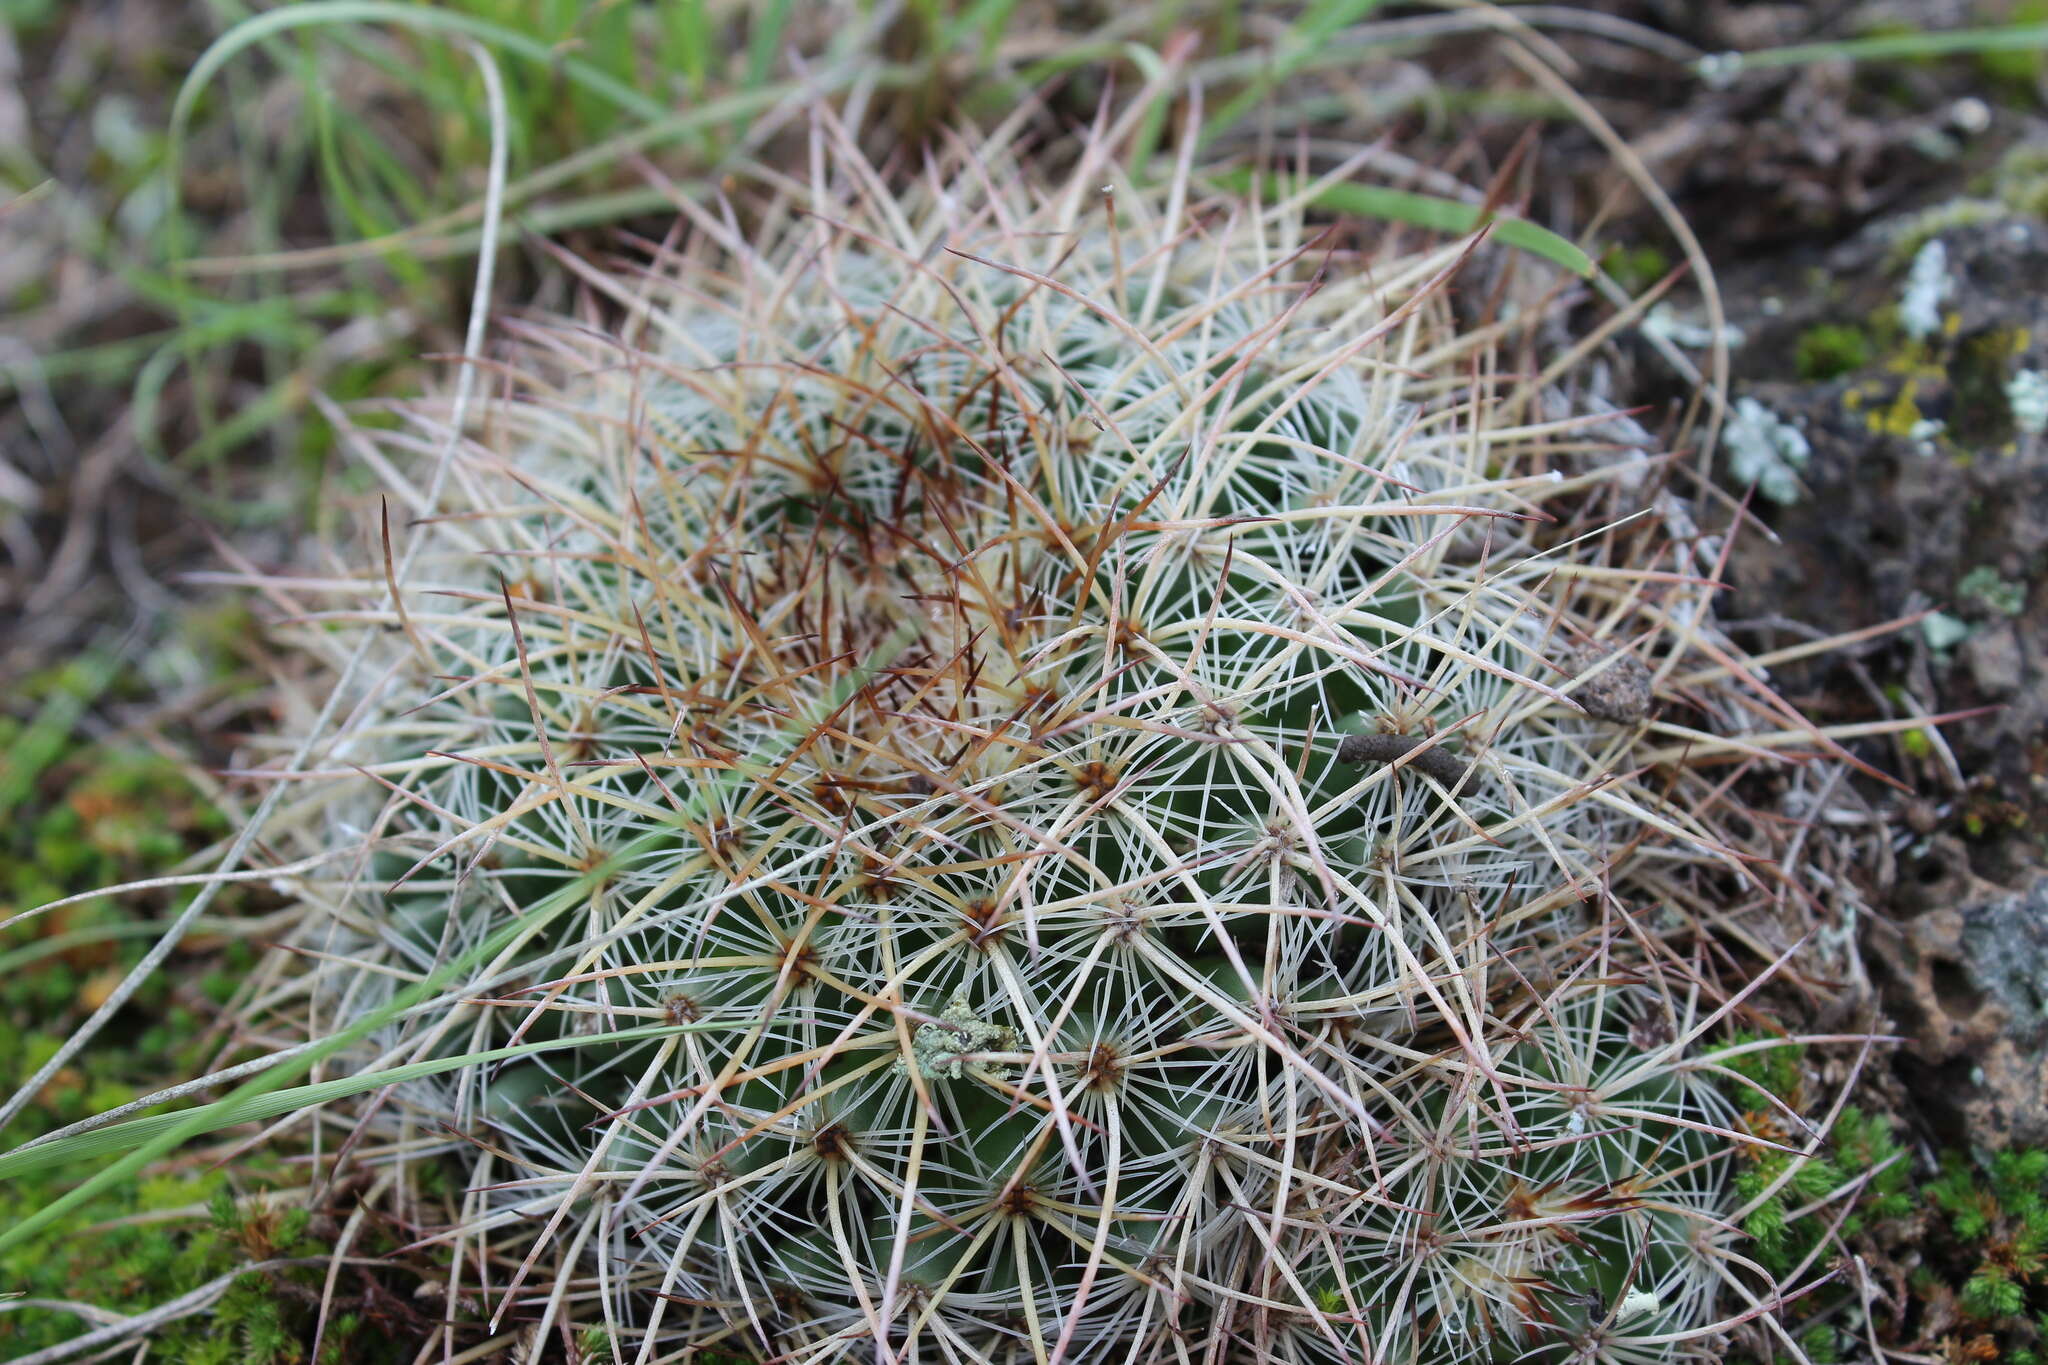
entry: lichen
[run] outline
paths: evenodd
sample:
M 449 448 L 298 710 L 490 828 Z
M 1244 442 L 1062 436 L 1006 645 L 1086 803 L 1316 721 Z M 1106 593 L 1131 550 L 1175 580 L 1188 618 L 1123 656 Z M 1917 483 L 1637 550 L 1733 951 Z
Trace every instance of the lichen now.
M 1871 434 L 1916 442 L 1925 442 L 1944 428 L 1942 423 L 1930 419 L 1919 403 L 1924 382 L 1938 389 L 1941 373 L 1938 369 L 1924 373 L 1917 372 L 1906 375 L 1895 390 L 1887 391 L 1886 380 L 1856 388 L 1844 394 L 1842 400 L 1845 411 L 1861 414 L 1864 426 Z
M 1889 258 L 1894 266 L 1916 260 L 1920 252 L 1944 234 L 1989 223 L 2001 222 L 2012 216 L 2012 210 L 2000 200 L 1978 197 L 1959 197 L 1905 216 L 1889 226 L 1887 233 L 1890 239 Z
M 1642 322 L 1642 331 L 1648 335 L 1665 339 L 1685 349 L 1704 350 L 1714 345 L 1716 330 L 1711 324 L 1679 311 L 1667 303 L 1658 303 Z M 1742 329 L 1731 324 L 1724 323 L 1718 332 L 1731 350 L 1745 344 L 1746 336 Z
M 2048 148 L 2036 143 L 2021 143 L 2006 151 L 1993 174 L 1993 187 L 1998 201 L 2013 212 L 2039 217 L 2048 216 Z
M 912 1058 L 919 1074 L 929 1079 L 962 1079 L 971 1054 L 1013 1051 L 1017 1045 L 1016 1033 L 1009 1027 L 988 1022 L 976 1013 L 964 994 L 956 993 L 936 1020 L 920 1025 L 912 1035 Z M 897 1066 L 907 1069 L 901 1058 Z
M 1893 268 L 1912 260 L 1931 240 L 1954 231 L 2002 222 L 2018 217 L 2048 218 L 2048 148 L 2036 143 L 2019 143 L 2006 152 L 1988 178 L 1972 185 L 1972 192 L 1887 221 L 1881 230 L 1889 240 L 1888 256 Z
M 1922 620 L 1921 627 L 1923 638 L 1930 648 L 1938 653 L 1947 651 L 1959 644 L 1971 634 L 1971 627 L 1960 619 L 1947 613 L 1937 611 L 1930 614 Z
M 2038 369 L 2020 369 L 2006 382 L 2005 391 L 2014 426 L 2025 435 L 2036 436 L 2048 429 L 2048 374 Z
M 1709 89 L 1722 90 L 1730 87 L 1743 68 L 1744 58 L 1742 53 L 1730 50 L 1706 55 L 1698 59 L 1695 64 L 1696 74 Z
M 1763 497 L 1782 505 L 1794 503 L 1800 495 L 1797 474 L 1809 461 L 1812 449 L 1805 435 L 1754 398 L 1739 398 L 1722 437 L 1729 453 L 1731 470 L 1738 482 L 1755 485 Z
M 1926 242 L 1915 255 L 1906 280 L 1899 307 L 1900 323 L 1910 337 L 1923 341 L 1944 330 L 1940 305 L 1953 293 L 1954 282 L 1949 274 L 1947 249 L 1938 237 Z
M 1651 1288 L 1633 1288 L 1625 1295 L 1617 1313 L 1617 1321 L 1624 1321 L 1657 1311 L 1661 1306 L 1660 1296 Z
M 1956 592 L 1959 601 L 1978 608 L 1987 613 L 2011 617 L 2019 616 L 2025 608 L 2025 586 L 2005 580 L 1991 566 L 1979 566 L 1963 576 L 1957 583 Z

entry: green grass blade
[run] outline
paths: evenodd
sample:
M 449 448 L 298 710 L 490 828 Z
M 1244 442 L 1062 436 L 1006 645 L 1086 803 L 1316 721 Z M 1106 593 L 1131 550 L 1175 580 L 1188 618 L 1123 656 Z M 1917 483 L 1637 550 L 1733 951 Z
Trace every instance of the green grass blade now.
M 973 4 L 966 6 L 946 24 L 933 55 L 944 56 L 959 48 L 970 35 L 977 38 L 976 64 L 982 63 L 995 48 L 1010 24 L 1016 0 L 979 0 Z
M 673 0 L 659 9 L 661 27 L 658 53 L 662 69 L 681 72 L 691 97 L 701 99 L 705 92 L 710 70 L 713 39 L 703 0 Z
M 773 67 L 795 0 L 769 0 L 755 10 L 753 27 L 749 37 L 745 90 L 754 90 L 764 85 Z
M 187 1110 L 139 1118 L 38 1145 L 21 1148 L 0 1157 L 0 1180 L 76 1161 L 107 1156 L 127 1150 L 194 1118 L 204 1118 L 198 1134 L 276 1117 L 357 1094 L 475 1065 L 512 1060 L 575 1047 L 627 1043 L 721 1026 L 716 1020 L 674 1025 L 653 1025 L 596 1034 L 541 1040 L 450 1057 L 427 1060 L 268 1093 L 222 1100 Z
M 1425 194 L 1377 186 L 1336 184 L 1311 193 L 1310 203 L 1342 213 L 1394 221 L 1455 235 L 1471 234 L 1488 221 L 1479 206 Z M 1525 219 L 1495 214 L 1491 220 L 1496 238 L 1569 270 L 1583 278 L 1591 278 L 1596 268 L 1589 254 L 1563 237 Z M 1215 182 L 1243 193 L 1251 188 L 1254 179 L 1249 172 L 1238 171 L 1212 176 Z M 1291 191 L 1284 180 L 1267 181 L 1269 197 L 1282 197 Z
M 1920 58 L 1959 54 L 2020 51 L 2048 49 L 2048 25 L 2038 23 L 1908 34 L 1888 34 L 1856 39 L 1799 44 L 1750 52 L 1711 55 L 1694 64 L 1696 72 L 1721 78 L 1746 70 L 1788 66 L 1827 60 L 1859 61 Z
M 389 23 L 468 36 L 508 53 L 561 72 L 569 81 L 642 118 L 658 119 L 667 112 L 663 105 L 620 82 L 590 64 L 564 54 L 513 29 L 455 11 L 384 0 L 305 0 L 297 5 L 256 15 L 223 34 L 205 51 L 187 75 L 174 102 L 171 124 L 173 142 L 178 141 L 200 94 L 228 61 L 250 46 L 291 29 L 314 26 L 359 23 Z
M 1305 13 L 1293 33 L 1283 40 L 1279 56 L 1205 122 L 1199 140 L 1203 144 L 1263 103 L 1275 87 L 1290 76 L 1335 34 L 1376 10 L 1381 0 L 1321 0 Z

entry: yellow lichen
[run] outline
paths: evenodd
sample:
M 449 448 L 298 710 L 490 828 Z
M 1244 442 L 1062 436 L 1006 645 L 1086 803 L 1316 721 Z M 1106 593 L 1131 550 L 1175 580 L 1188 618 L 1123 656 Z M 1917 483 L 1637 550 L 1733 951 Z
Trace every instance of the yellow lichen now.
M 1866 416 L 1867 427 L 1875 433 L 1905 438 L 1914 435 L 1925 418 L 1916 401 L 1920 381 L 1917 377 L 1907 379 L 1893 399 L 1882 408 L 1873 408 Z

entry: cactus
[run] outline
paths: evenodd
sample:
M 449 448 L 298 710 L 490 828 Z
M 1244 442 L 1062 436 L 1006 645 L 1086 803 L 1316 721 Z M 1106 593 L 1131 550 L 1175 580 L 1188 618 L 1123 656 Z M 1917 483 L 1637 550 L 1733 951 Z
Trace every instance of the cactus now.
M 438 1151 L 465 1170 L 453 1294 L 481 1286 L 493 1314 L 596 1335 L 621 1359 L 1066 1361 L 1664 1359 L 1703 1349 L 1729 1256 L 1734 1153 L 1728 1103 L 1696 1070 L 1714 1019 L 1702 991 L 1624 908 L 1631 840 L 1701 834 L 1644 793 L 1621 756 L 1633 727 L 1572 704 L 1583 622 L 1539 533 L 1545 502 L 1610 476 L 1496 370 L 1528 324 L 1461 325 L 1448 290 L 1470 242 L 1395 254 L 1312 232 L 1300 203 L 1129 183 L 1098 142 L 1056 186 L 1013 170 L 997 138 L 892 196 L 844 142 L 823 136 L 814 184 L 764 180 L 730 212 L 684 204 L 685 229 L 630 270 L 583 269 L 594 299 L 578 322 L 520 328 L 491 379 L 500 393 L 460 440 L 431 425 L 362 434 L 424 541 L 409 579 L 345 619 L 383 632 L 381 677 L 326 765 L 375 777 L 336 783 L 317 801 L 362 856 L 308 889 L 306 1027 L 352 1015 L 464 953 L 483 961 L 377 1041 L 377 1058 L 415 1060 L 531 1043 L 531 1053 L 408 1084 L 363 1119 L 415 1162 Z

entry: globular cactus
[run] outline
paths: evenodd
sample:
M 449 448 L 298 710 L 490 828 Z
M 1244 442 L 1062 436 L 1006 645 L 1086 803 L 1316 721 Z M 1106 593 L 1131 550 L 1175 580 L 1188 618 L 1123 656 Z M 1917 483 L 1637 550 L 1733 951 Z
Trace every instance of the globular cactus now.
M 841 140 L 821 134 L 813 184 L 763 180 L 730 211 L 684 203 L 682 230 L 631 269 L 583 269 L 595 300 L 579 320 L 523 328 L 487 376 L 496 396 L 466 434 L 369 432 L 419 545 L 409 579 L 349 617 L 385 632 L 382 678 L 326 766 L 370 774 L 324 799 L 364 856 L 310 892 L 313 1026 L 354 1016 L 458 958 L 475 964 L 376 1041 L 382 1059 L 534 1048 L 407 1086 L 363 1119 L 398 1140 L 381 1158 L 445 1153 L 469 1180 L 452 1289 L 552 1331 L 600 1327 L 618 1359 L 981 1361 L 1662 1359 L 1702 1354 L 1732 1237 L 1730 1108 L 1700 1070 L 1712 1011 L 1621 897 L 1631 840 L 1696 833 L 1644 793 L 1623 755 L 1631 717 L 1595 717 L 1569 701 L 1588 635 L 1553 576 L 1572 553 L 1538 544 L 1546 501 L 1604 475 L 1499 367 L 1520 323 L 1461 320 L 1447 292 L 1470 242 L 1396 255 L 1305 227 L 1301 202 L 1130 184 L 1098 144 L 1060 185 L 1034 183 L 994 141 L 893 192 Z

